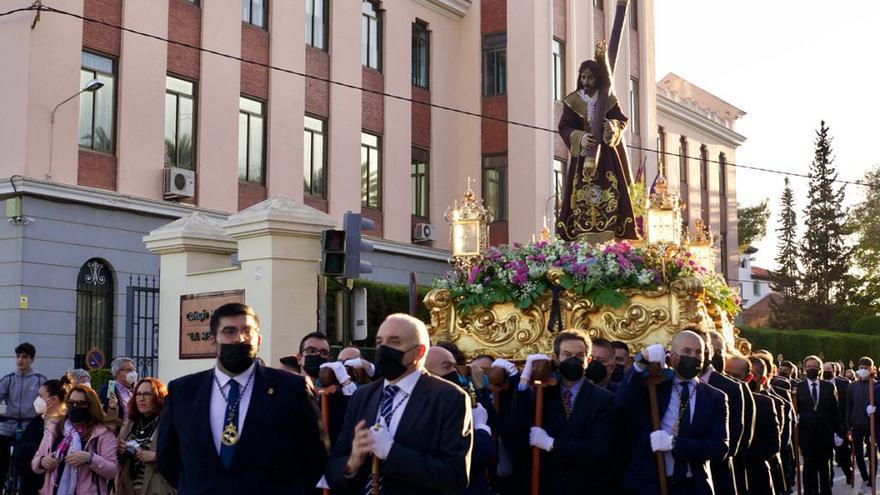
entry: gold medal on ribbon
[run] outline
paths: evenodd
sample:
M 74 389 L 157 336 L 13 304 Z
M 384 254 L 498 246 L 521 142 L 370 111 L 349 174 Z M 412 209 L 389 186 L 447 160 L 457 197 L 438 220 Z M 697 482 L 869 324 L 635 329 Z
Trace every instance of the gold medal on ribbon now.
M 224 446 L 230 447 L 236 444 L 238 440 L 238 435 L 237 426 L 230 422 L 225 426 L 221 436 L 221 441 Z

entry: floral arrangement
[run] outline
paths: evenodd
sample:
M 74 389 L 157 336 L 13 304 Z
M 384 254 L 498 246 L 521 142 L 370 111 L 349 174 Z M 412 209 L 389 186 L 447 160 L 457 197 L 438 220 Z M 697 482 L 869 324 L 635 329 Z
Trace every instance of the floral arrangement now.
M 733 316 L 739 312 L 739 297 L 726 283 L 720 274 L 712 273 L 696 263 L 691 253 L 681 250 L 663 253 L 661 246 L 635 247 L 625 241 L 612 241 L 601 245 L 553 240 L 491 247 L 482 260 L 466 273 L 455 268 L 434 282 L 434 287 L 449 290 L 458 310 L 462 315 L 492 304 L 512 302 L 523 309 L 532 305 L 552 286 L 547 273 L 553 271 L 563 289 L 585 297 L 595 306 L 620 307 L 628 303 L 629 299 L 622 289 L 641 289 L 650 290 L 669 285 L 677 279 L 695 277 L 702 281 L 707 302 L 716 304 Z

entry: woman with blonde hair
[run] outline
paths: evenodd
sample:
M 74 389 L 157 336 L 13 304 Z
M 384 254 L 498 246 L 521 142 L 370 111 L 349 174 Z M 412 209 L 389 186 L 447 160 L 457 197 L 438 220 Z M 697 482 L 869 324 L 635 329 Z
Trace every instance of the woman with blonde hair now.
M 119 421 L 104 414 L 98 395 L 92 388 L 84 385 L 76 385 L 71 389 L 66 403 L 67 413 L 51 428 L 46 429 L 40 446 L 32 462 L 32 468 L 37 473 L 45 473 L 43 486 L 39 495 L 104 495 L 110 492 L 111 482 L 116 476 L 118 468 L 114 431 Z
M 148 377 L 140 380 L 135 384 L 133 399 L 129 402 L 127 419 L 120 431 L 118 438 L 118 448 L 120 467 L 116 482 L 117 493 L 121 495 L 173 495 L 175 490 L 158 471 L 156 461 L 156 447 L 159 422 L 164 400 L 168 393 L 164 384 L 157 379 Z

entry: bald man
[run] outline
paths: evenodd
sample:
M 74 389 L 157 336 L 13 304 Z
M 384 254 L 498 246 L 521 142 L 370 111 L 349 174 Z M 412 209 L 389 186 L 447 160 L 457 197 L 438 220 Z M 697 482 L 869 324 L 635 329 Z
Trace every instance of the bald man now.
M 375 366 L 371 363 L 362 357 L 361 351 L 356 347 L 346 347 L 341 349 L 338 355 L 338 360 L 344 364 L 353 380 L 358 384 L 362 384 L 369 383 L 375 375 Z
M 467 488 L 473 432 L 470 398 L 461 388 L 425 371 L 425 359 L 430 346 L 427 329 L 422 321 L 404 314 L 395 314 L 388 316 L 379 328 L 376 340 L 376 369 L 383 378 L 359 388 L 351 398 L 342 429 L 326 468 L 326 478 L 330 488 L 349 493 L 365 493 L 369 490 L 372 458 L 380 459 L 380 490 L 384 495 L 461 493 Z
M 668 356 L 662 345 L 656 344 L 645 349 L 640 362 L 635 362 L 622 381 L 615 398 L 617 405 L 628 410 L 637 420 L 640 431 L 623 486 L 627 490 L 633 493 L 660 493 L 655 452 L 663 452 L 665 461 L 665 473 L 660 473 L 668 478 L 669 493 L 673 495 L 712 495 L 713 491 L 709 462 L 723 460 L 729 450 L 727 397 L 722 392 L 698 380 L 706 345 L 699 334 L 683 329 L 672 340 Z M 667 365 L 674 371 L 673 377 L 656 386 L 661 422 L 661 428 L 654 431 L 651 421 L 651 412 L 647 389 L 643 384 L 643 372 L 648 363 Z

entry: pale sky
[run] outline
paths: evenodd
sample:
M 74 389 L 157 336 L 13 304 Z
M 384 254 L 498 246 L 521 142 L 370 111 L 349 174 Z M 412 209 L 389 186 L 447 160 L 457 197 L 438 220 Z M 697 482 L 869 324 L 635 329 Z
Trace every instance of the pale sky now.
M 735 127 L 748 140 L 736 153 L 736 163 L 807 174 L 812 157 L 815 132 L 823 118 L 830 127 L 839 179 L 860 180 L 867 169 L 880 162 L 880 53 L 880 0 L 818 1 L 814 0 L 655 0 L 655 34 L 656 76 L 658 80 L 671 71 L 747 112 Z M 771 217 L 766 238 L 757 243 L 756 266 L 775 268 L 776 239 L 775 229 L 784 176 L 738 168 L 737 173 L 737 201 L 743 205 L 755 204 L 764 198 L 770 198 Z M 791 177 L 798 217 L 802 224 L 807 192 L 808 179 Z M 847 204 L 861 198 L 862 186 L 846 186 Z

